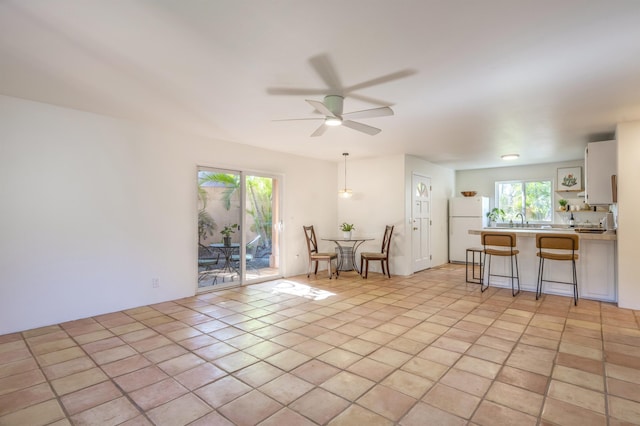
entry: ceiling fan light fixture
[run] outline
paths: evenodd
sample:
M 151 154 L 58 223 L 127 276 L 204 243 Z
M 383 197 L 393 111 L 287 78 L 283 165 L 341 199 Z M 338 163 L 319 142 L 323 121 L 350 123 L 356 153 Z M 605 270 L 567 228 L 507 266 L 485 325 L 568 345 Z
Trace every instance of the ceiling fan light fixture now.
M 325 124 L 328 126 L 339 126 L 342 124 L 342 120 L 340 118 L 336 117 L 328 117 L 326 118 L 325 119 Z
M 506 154 L 501 156 L 501 159 L 507 161 L 515 160 L 519 158 L 519 154 Z

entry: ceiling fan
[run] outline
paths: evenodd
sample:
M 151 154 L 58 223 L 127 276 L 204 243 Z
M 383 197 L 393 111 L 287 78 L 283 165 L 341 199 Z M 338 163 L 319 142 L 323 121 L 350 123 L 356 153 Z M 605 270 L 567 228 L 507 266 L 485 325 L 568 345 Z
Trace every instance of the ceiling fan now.
M 276 121 L 320 120 L 324 121 L 311 135 L 311 137 L 318 137 L 325 133 L 328 127 L 339 126 L 341 125 L 370 135 L 376 135 L 382 130 L 350 119 L 357 119 L 389 116 L 394 114 L 393 110 L 388 106 L 345 113 L 343 113 L 343 96 L 337 95 L 326 95 L 323 102 L 312 100 L 305 100 L 317 111 L 325 117 L 275 120 Z
M 326 131 L 328 126 L 337 126 L 341 125 L 371 135 L 379 133 L 380 129 L 351 120 L 357 119 L 389 116 L 395 114 L 389 106 L 389 102 L 363 96 L 353 92 L 376 85 L 407 77 L 416 73 L 414 70 L 409 69 L 396 72 L 353 85 L 344 87 L 328 55 L 320 54 L 309 59 L 310 64 L 328 87 L 323 89 L 311 88 L 296 88 L 282 87 L 268 88 L 267 93 L 275 95 L 312 95 L 325 94 L 324 101 L 305 100 L 318 112 L 325 117 L 282 120 L 274 120 L 276 121 L 307 120 L 325 120 L 311 136 L 313 137 L 320 136 Z M 382 107 L 351 112 L 343 113 L 343 102 L 346 95 L 352 98 L 367 102 Z

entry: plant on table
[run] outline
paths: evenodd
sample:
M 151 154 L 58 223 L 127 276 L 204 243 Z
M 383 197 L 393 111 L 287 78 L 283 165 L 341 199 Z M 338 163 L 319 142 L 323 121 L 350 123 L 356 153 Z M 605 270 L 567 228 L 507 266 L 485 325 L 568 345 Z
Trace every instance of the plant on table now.
M 340 227 L 340 229 L 344 232 L 349 232 L 355 229 L 355 225 L 344 222 Z
M 235 231 L 238 227 L 238 224 L 233 224 L 229 225 L 225 225 L 223 229 L 219 232 L 223 235 L 223 240 L 225 245 L 230 245 L 231 241 L 231 234 L 235 233 Z

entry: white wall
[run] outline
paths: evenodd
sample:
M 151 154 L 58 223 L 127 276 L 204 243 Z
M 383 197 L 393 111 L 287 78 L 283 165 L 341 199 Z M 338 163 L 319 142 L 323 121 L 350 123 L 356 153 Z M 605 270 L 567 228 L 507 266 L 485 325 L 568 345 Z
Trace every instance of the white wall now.
M 618 123 L 616 135 L 618 150 L 617 154 L 618 170 L 618 223 L 617 236 L 618 258 L 618 291 L 619 307 L 640 310 L 640 264 L 638 260 L 638 241 L 640 241 L 640 229 L 637 218 L 637 213 L 640 209 L 640 198 L 637 194 L 637 188 L 640 181 L 640 168 L 637 161 L 640 157 L 640 121 Z
M 338 170 L 339 182 L 336 188 L 336 198 L 338 202 L 338 219 L 333 229 L 327 230 L 330 234 L 339 235 L 338 226 L 344 222 L 353 223 L 356 228 L 353 235 L 361 237 L 374 238 L 374 241 L 370 241 L 363 244 L 358 251 L 380 251 L 381 241 L 386 225 L 395 225 L 390 251 L 390 270 L 393 275 L 407 275 L 403 264 L 405 256 L 403 249 L 405 236 L 403 227 L 404 183 L 403 176 L 404 160 L 402 155 L 398 155 L 358 160 L 347 160 L 347 186 L 354 191 L 351 199 L 337 198 L 337 190 L 344 188 L 344 162 L 339 163 Z M 371 262 L 369 271 L 381 272 L 379 262 Z
M 285 275 L 300 274 L 306 270 L 306 248 L 301 227 L 308 223 L 327 228 L 335 226 L 337 214 L 335 164 L 240 145 L 148 128 L 113 118 L 8 97 L 0 97 L 0 236 L 0 334 L 6 333 L 193 295 L 196 288 L 197 231 L 196 174 L 197 165 L 242 169 L 283 175 L 284 252 L 281 257 Z M 152 289 L 151 277 L 160 278 L 160 288 Z

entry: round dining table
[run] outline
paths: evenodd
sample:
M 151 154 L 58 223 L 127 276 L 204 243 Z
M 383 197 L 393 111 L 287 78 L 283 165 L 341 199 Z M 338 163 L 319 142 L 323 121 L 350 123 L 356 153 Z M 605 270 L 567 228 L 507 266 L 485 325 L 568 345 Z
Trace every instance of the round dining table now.
M 338 249 L 339 255 L 338 270 L 342 270 L 343 265 L 346 258 L 356 272 L 361 273 L 356 262 L 356 250 L 365 242 L 374 240 L 374 238 L 352 238 L 336 237 L 334 238 L 320 238 L 324 241 L 331 241 L 335 243 Z M 350 256 L 347 256 L 345 248 L 350 248 L 351 250 Z

